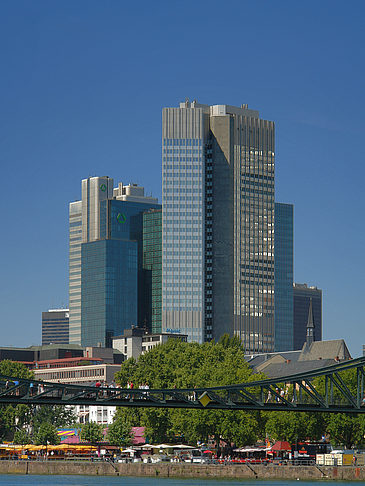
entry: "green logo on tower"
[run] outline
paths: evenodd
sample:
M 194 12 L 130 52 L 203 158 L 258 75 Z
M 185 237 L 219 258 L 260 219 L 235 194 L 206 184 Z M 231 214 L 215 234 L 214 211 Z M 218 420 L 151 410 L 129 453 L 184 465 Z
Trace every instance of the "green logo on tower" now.
M 118 223 L 122 224 L 126 222 L 126 217 L 124 213 L 118 213 L 117 218 Z
M 106 186 L 104 183 L 100 185 L 100 190 L 103 192 L 107 191 L 106 190 Z

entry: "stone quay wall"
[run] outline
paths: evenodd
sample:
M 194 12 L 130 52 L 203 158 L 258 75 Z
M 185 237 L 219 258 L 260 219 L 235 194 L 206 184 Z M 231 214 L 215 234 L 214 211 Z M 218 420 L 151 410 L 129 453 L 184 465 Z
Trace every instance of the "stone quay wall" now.
M 258 465 L 204 465 L 184 463 L 163 463 L 157 464 L 93 462 L 53 461 L 21 461 L 5 460 L 0 462 L 0 474 L 61 475 L 91 475 L 148 477 L 179 478 L 224 479 L 258 479 L 315 480 L 322 479 L 352 481 L 365 481 L 365 466 L 358 467 L 354 466 L 302 466 Z

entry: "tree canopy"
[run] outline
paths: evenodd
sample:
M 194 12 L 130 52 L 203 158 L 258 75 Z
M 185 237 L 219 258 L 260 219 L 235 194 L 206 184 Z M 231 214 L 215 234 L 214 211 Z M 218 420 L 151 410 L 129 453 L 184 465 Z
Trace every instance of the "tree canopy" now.
M 227 334 L 218 343 L 208 342 L 203 344 L 182 342 L 176 339 L 170 340 L 165 344 L 157 346 L 144 355 L 140 356 L 139 360 L 130 359 L 123 363 L 120 371 L 116 376 L 116 380 L 121 386 L 126 387 L 128 381 L 132 381 L 135 387 L 147 382 L 151 388 L 182 388 L 205 387 L 234 384 L 248 382 L 262 378 L 262 375 L 254 375 L 244 358 L 244 352 L 240 341 L 236 338 L 230 338 Z M 260 427 L 259 414 L 254 412 L 207 410 L 199 411 L 189 410 L 145 409 L 131 410 L 121 409 L 116 413 L 118 417 L 133 426 L 146 426 L 146 434 L 150 441 L 170 441 L 180 437 L 192 443 L 200 439 L 205 439 L 214 435 L 217 441 L 234 442 L 242 445 L 254 442 L 261 431 Z
M 95 444 L 101 441 L 103 437 L 103 426 L 94 422 L 90 422 L 82 425 L 80 433 L 81 440 L 89 442 L 92 444 Z

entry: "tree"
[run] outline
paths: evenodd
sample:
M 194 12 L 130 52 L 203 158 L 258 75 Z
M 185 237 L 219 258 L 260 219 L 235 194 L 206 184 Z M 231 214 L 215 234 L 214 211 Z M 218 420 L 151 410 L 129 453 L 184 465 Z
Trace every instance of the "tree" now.
M 34 437 L 34 441 L 36 445 L 46 445 L 50 444 L 54 445 L 60 443 L 60 438 L 57 433 L 57 429 L 54 425 L 50 423 L 44 422 L 40 426 L 37 432 Z
M 0 362 L 0 374 L 6 376 L 16 378 L 30 379 L 34 378 L 34 373 L 27 368 L 24 364 L 17 362 L 9 360 L 4 360 Z
M 33 425 L 35 430 L 38 430 L 41 424 L 45 422 L 52 423 L 56 427 L 69 427 L 73 425 L 77 422 L 77 417 L 74 411 L 71 409 L 61 405 L 42 405 L 40 406 L 36 406 L 33 412 Z
M 128 446 L 132 444 L 132 433 L 131 428 L 122 418 L 116 417 L 112 424 L 108 428 L 108 438 L 110 442 L 118 447 L 123 447 Z
M 30 418 L 30 413 L 31 407 L 23 404 L 19 404 L 17 405 L 0 405 L 0 434 L 4 439 L 9 440 L 13 439 L 16 426 L 21 427 L 29 422 Z M 19 378 L 32 379 L 34 378 L 34 373 L 27 368 L 24 364 L 8 360 L 4 360 L 0 362 L 0 374 L 2 375 L 11 377 L 15 379 Z
M 30 436 L 25 430 L 21 429 L 19 430 L 17 430 L 14 435 L 14 440 L 13 440 L 15 444 L 25 445 L 26 444 L 30 444 L 31 442 L 31 438 Z
M 339 414 L 329 414 L 327 429 L 330 435 L 331 442 L 337 445 L 342 445 L 349 449 L 353 447 L 362 447 L 365 443 L 364 439 L 365 429 L 365 417 L 362 415 L 354 415 L 338 413 Z
M 206 387 L 242 383 L 260 379 L 264 375 L 254 375 L 244 358 L 244 351 L 239 340 L 228 336 L 223 336 L 219 343 L 209 342 L 203 344 L 182 342 L 176 339 L 170 340 L 165 344 L 158 346 L 141 356 L 138 361 L 128 360 L 123 363 L 120 371 L 116 376 L 116 381 L 124 387 L 129 380 L 133 382 L 136 388 L 139 384 L 147 382 L 151 388 L 181 388 Z M 242 446 L 256 441 L 260 430 L 259 414 L 254 412 L 207 410 L 200 411 L 182 410 L 156 409 L 139 409 L 138 414 L 139 423 L 136 423 L 136 413 L 129 410 L 122 411 L 124 418 L 133 417 L 130 421 L 135 425 L 141 425 L 146 427 L 145 435 L 153 442 L 162 442 L 171 441 L 178 436 L 191 443 L 214 436 L 218 444 L 221 439 L 229 443 L 234 442 Z
M 80 438 L 84 441 L 89 442 L 92 444 L 96 444 L 96 443 L 101 441 L 103 437 L 103 429 L 102 425 L 100 425 L 94 422 L 88 422 L 90 423 L 83 424 L 81 428 Z
M 292 443 L 303 440 L 317 440 L 321 438 L 326 429 L 326 423 L 324 415 L 319 413 L 295 412 L 266 412 L 266 433 L 274 440 L 284 440 Z

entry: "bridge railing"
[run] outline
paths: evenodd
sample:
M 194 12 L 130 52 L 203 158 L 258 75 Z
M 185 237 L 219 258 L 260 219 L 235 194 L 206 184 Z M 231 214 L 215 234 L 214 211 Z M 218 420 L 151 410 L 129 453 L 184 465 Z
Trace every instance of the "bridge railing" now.
M 264 410 L 351 412 L 364 413 L 364 374 L 365 358 L 359 358 L 314 371 L 289 376 L 234 385 L 211 387 L 201 387 L 181 389 L 130 389 L 64 384 L 12 377 L 0 376 L 0 403 L 54 404 L 109 405 L 140 407 L 184 408 L 201 409 Z

